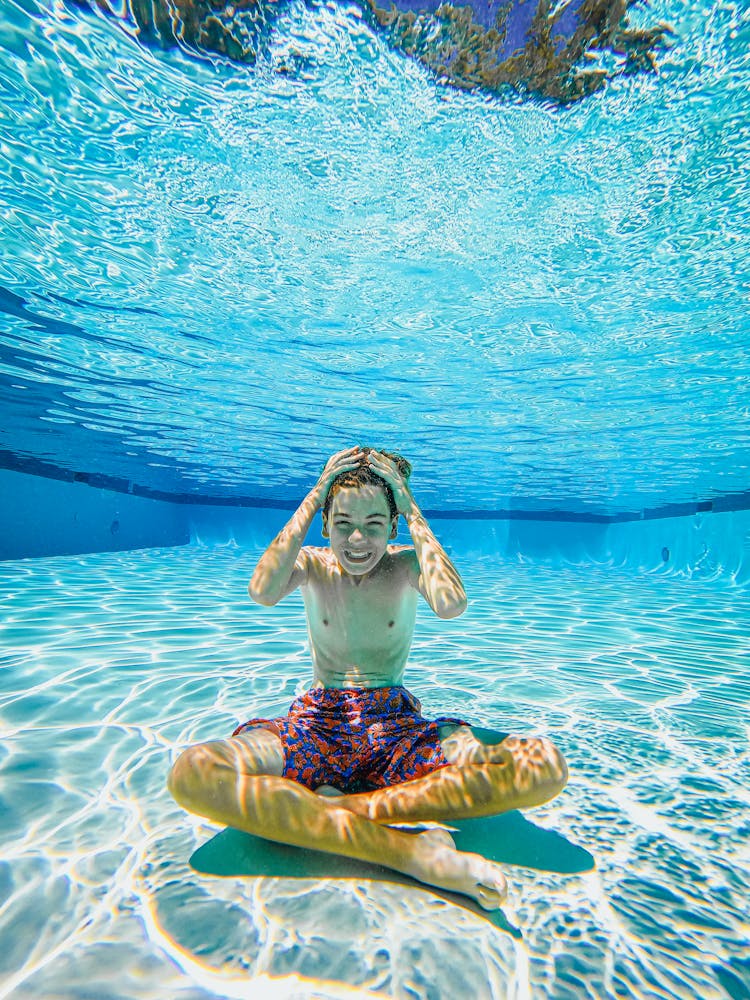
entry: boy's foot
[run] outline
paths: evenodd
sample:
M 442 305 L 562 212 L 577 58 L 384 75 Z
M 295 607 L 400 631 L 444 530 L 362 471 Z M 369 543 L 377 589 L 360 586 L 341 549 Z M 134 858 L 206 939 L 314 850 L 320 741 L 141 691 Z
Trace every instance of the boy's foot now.
M 417 834 L 424 846 L 417 859 L 414 870 L 410 872 L 417 879 L 431 885 L 466 895 L 474 899 L 483 909 L 492 910 L 500 907 L 507 895 L 508 888 L 506 879 L 498 865 L 477 854 L 457 851 L 454 842 L 447 830 L 436 829 Z
M 490 910 L 499 908 L 507 895 L 508 888 L 506 879 L 499 867 L 478 854 L 458 851 L 448 830 L 438 825 L 431 829 L 419 830 L 420 824 L 396 824 L 390 828 L 403 832 L 407 832 L 416 838 L 420 846 L 409 874 L 417 880 L 433 886 L 466 895 L 475 900 L 483 909 Z M 330 786 L 319 786 L 315 793 L 327 797 L 339 797 L 342 793 Z

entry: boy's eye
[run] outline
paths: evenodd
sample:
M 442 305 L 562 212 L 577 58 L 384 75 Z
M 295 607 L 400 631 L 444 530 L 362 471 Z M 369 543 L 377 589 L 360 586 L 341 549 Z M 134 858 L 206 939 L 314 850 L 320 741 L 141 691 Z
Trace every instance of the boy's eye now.
M 360 528 L 364 532 L 377 532 L 378 530 L 382 530 L 385 522 L 370 522 Z M 335 527 L 339 529 L 346 530 L 351 529 L 352 525 L 352 522 L 343 520 L 337 520 L 335 523 Z

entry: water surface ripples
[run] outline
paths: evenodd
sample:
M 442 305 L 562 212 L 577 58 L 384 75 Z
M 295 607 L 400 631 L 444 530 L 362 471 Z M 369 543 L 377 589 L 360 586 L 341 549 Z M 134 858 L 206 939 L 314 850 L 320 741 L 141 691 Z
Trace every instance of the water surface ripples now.
M 372 31 L 354 5 L 291 2 L 275 22 L 266 53 L 255 69 L 144 49 L 114 21 L 60 4 L 4 0 L 0 45 L 0 210 L 2 219 L 0 381 L 6 404 L 0 447 L 17 461 L 112 475 L 169 492 L 282 501 L 306 485 L 302 472 L 356 437 L 404 448 L 424 475 L 426 503 L 442 507 L 441 482 L 460 479 L 462 507 L 627 510 L 748 491 L 748 443 L 746 302 L 750 243 L 748 11 L 739 3 L 654 2 L 643 21 L 671 20 L 677 34 L 656 75 L 621 76 L 592 98 L 570 108 L 449 91 Z

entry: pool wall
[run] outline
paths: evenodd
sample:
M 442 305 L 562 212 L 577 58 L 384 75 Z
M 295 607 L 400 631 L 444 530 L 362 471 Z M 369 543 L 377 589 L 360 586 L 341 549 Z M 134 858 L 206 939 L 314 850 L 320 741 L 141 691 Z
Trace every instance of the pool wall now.
M 9 559 L 135 549 L 187 544 L 190 540 L 189 523 L 184 505 L 173 504 L 98 488 L 79 482 L 68 482 L 0 469 L 0 559 Z
M 0 469 L 0 560 L 183 545 L 233 545 L 256 550 L 269 542 L 290 517 L 290 511 L 267 508 L 219 506 L 169 502 L 131 495 L 76 482 L 67 482 Z M 435 517 L 433 527 L 448 551 L 463 556 L 493 555 L 522 560 L 629 565 L 640 571 L 679 571 L 701 576 L 732 575 L 739 584 L 750 580 L 750 510 L 717 512 L 701 511 L 688 516 L 652 517 L 628 521 L 602 522 L 516 516 L 509 518 Z M 308 536 L 308 544 L 323 544 L 318 518 Z M 410 542 L 402 521 L 399 542 Z
M 738 584 L 750 581 L 750 511 L 730 511 L 624 522 L 598 523 L 566 520 L 434 518 L 432 524 L 436 534 L 449 553 L 464 557 L 496 555 L 501 559 L 575 563 L 608 563 L 631 567 L 637 571 L 682 572 L 697 576 L 732 575 Z M 189 511 L 191 542 L 200 545 L 232 544 L 255 550 L 267 544 L 289 519 L 289 511 L 263 509 L 215 508 L 194 506 Z M 318 518 L 308 536 L 308 544 L 327 544 L 318 531 L 320 523 Z M 410 540 L 402 520 L 398 542 L 409 544 Z

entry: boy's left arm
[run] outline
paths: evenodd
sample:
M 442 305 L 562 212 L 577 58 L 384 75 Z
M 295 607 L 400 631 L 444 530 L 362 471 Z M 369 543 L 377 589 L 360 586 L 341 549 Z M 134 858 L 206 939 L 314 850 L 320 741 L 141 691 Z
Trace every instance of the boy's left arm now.
M 384 455 L 370 451 L 369 464 L 373 470 L 385 480 L 392 489 L 398 512 L 404 516 L 410 531 L 418 564 L 418 588 L 434 612 L 441 618 L 455 618 L 466 610 L 467 598 L 461 579 L 454 565 L 432 531 L 426 519 L 418 507 L 404 478 L 393 461 Z

